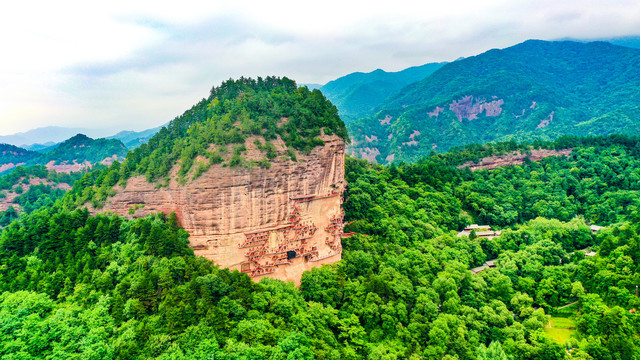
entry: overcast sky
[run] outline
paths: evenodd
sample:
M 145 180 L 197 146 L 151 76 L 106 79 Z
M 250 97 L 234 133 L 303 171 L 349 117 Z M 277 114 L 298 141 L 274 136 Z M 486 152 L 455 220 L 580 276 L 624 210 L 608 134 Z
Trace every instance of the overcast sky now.
M 603 38 L 640 35 L 640 0 L 624 0 L 530 0 L 347 1 L 236 1 L 222 6 L 222 1 L 174 1 L 170 8 L 157 1 L 24 1 L 4 3 L 0 15 L 0 136 L 47 125 L 117 130 L 142 130 L 168 122 L 207 95 L 211 87 L 229 78 L 275 75 L 291 77 L 299 83 L 323 83 L 355 71 L 369 72 L 378 68 L 395 71 L 424 63 L 446 61 L 478 54 L 492 48 L 504 48 L 531 38 L 550 40 L 562 38 Z

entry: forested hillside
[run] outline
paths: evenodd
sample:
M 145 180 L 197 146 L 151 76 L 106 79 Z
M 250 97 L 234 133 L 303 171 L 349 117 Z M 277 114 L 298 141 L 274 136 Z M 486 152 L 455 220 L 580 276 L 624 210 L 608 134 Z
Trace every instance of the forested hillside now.
M 14 220 L 18 218 L 20 213 L 29 214 L 38 209 L 51 206 L 59 199 L 63 197 L 66 192 L 83 174 L 83 172 L 68 173 L 59 173 L 55 171 L 46 169 L 44 166 L 37 166 L 25 167 L 21 166 L 12 171 L 8 174 L 0 177 L 0 228 L 6 226 Z
M 452 147 L 473 143 L 482 143 L 512 139 L 518 141 L 534 139 L 552 140 L 563 135 L 579 135 L 636 134 L 640 129 L 638 103 L 640 99 L 640 50 L 617 46 L 602 42 L 584 43 L 568 42 L 550 42 L 532 40 L 501 50 L 491 50 L 479 55 L 447 64 L 425 79 L 410 85 L 390 97 L 378 107 L 376 115 L 348 124 L 353 143 L 353 151 L 357 156 L 384 163 L 399 161 L 415 161 L 433 151 L 445 152 Z
M 118 159 L 123 160 L 126 156 L 128 151 L 122 142 L 116 139 L 92 139 L 82 134 L 77 135 L 51 147 L 43 149 L 37 152 L 27 150 L 7 144 L 0 144 L 0 173 L 13 168 L 19 164 L 27 166 L 38 165 L 46 165 L 50 168 L 65 172 L 82 170 L 104 161 L 108 165 L 113 161 Z
M 349 74 L 332 81 L 319 88 L 322 92 L 340 111 L 341 118 L 347 123 L 360 117 L 367 115 L 388 97 L 407 85 L 425 78 L 444 65 L 446 63 L 430 63 L 420 66 L 411 67 L 397 72 L 387 72 L 380 69 L 367 73 L 358 72 Z
M 92 201 L 96 207 L 113 193 L 113 185 L 124 184 L 131 176 L 144 175 L 148 180 L 164 187 L 174 175 L 180 182 L 196 179 L 213 165 L 236 167 L 270 167 L 270 161 L 277 156 L 276 142 L 286 149 L 286 158 L 297 162 L 297 152 L 307 153 L 325 143 L 319 138 L 323 134 L 330 135 L 334 134 L 348 141 L 347 129 L 337 114 L 337 110 L 318 90 L 310 91 L 304 87 L 298 88 L 295 82 L 286 78 L 269 77 L 265 78 L 229 80 L 212 89 L 208 98 L 202 100 L 184 113 L 173 120 L 152 137 L 149 142 L 131 151 L 123 163 L 116 163 L 104 172 L 87 174 L 65 200 L 69 209 Z M 245 142 L 249 138 L 259 151 L 261 158 L 253 159 L 246 156 L 247 148 Z M 175 166 L 178 170 L 172 176 L 170 172 Z
M 92 139 L 82 134 L 78 134 L 73 137 L 57 145 L 51 150 L 45 149 L 41 151 L 43 154 L 37 161 L 41 163 L 47 163 L 50 161 L 60 164 L 71 163 L 75 162 L 80 163 L 87 161 L 93 164 L 100 162 L 106 158 L 116 156 L 123 160 L 127 153 L 127 149 L 121 141 L 114 139 Z
M 348 192 L 343 206 L 353 235 L 343 240 L 343 261 L 305 273 L 300 288 L 267 277 L 254 284 L 247 275 L 220 269 L 206 259 L 195 257 L 187 245 L 187 234 L 177 227 L 175 216 L 156 216 L 130 221 L 114 216 L 90 216 L 86 210 L 64 210 L 61 203 L 35 211 L 15 221 L 0 233 L 0 320 L 0 352 L 3 358 L 171 359 L 568 359 L 568 348 L 572 359 L 631 359 L 640 355 L 639 322 L 634 310 L 640 302 L 634 294 L 638 276 L 640 217 L 635 207 L 640 189 L 639 138 L 619 137 L 569 138 L 537 145 L 553 148 L 573 147 L 569 157 L 554 157 L 492 171 L 459 169 L 454 166 L 474 156 L 473 147 L 426 158 L 415 164 L 386 167 L 351 158 L 347 163 Z M 457 236 L 456 231 L 472 222 L 485 222 L 504 231 L 495 239 Z M 475 157 L 525 145 L 498 144 L 476 148 Z M 74 187 L 85 190 L 88 179 L 111 174 L 105 170 L 89 174 Z M 496 258 L 496 266 L 474 275 L 468 270 Z M 553 323 L 571 322 L 572 329 L 549 328 L 549 313 Z M 568 343 L 557 339 L 555 331 L 566 330 Z M 585 223 L 608 226 L 595 234 Z M 585 258 L 585 252 L 593 250 L 598 254 Z
M 21 163 L 25 163 L 33 159 L 38 157 L 39 154 L 36 152 L 27 150 L 13 145 L 5 144 L 0 144 L 0 173 L 5 170 L 2 168 L 8 168 L 7 164 L 11 164 L 15 165 Z

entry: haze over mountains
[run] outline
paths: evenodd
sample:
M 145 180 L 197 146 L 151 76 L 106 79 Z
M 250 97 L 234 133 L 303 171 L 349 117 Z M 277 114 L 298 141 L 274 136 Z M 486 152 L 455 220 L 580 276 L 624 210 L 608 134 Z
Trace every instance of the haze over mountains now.
M 71 128 L 56 126 L 48 126 L 33 129 L 23 132 L 7 135 L 0 136 L 0 143 L 5 143 L 26 148 L 31 145 L 36 144 L 45 144 L 49 146 L 67 139 L 79 133 L 81 133 L 91 137 L 105 137 L 104 133 L 98 130 L 83 128 Z

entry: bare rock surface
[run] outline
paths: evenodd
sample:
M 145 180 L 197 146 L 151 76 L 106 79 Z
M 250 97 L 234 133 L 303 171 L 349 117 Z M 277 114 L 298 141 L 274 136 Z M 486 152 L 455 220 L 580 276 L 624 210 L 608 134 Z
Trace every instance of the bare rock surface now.
M 554 111 L 553 110 L 550 114 L 537 125 L 536 129 L 538 129 L 546 127 L 553 121 L 554 113 Z
M 429 117 L 433 117 L 435 116 L 437 118 L 439 114 L 440 113 L 446 109 L 436 106 L 436 107 L 433 111 L 429 112 L 428 113 Z
M 371 135 L 370 137 L 366 135 L 365 134 L 365 139 L 367 143 L 373 142 L 378 140 L 378 137 L 375 135 Z
M 122 161 L 125 159 L 121 157 L 120 156 L 119 158 L 117 154 L 112 155 L 114 156 L 108 157 L 99 162 L 103 165 L 108 166 L 112 165 L 115 161 Z
M 360 154 L 361 158 L 368 160 L 368 161 L 373 163 L 377 163 L 376 157 L 381 154 L 378 148 L 373 148 L 367 147 L 363 149 L 360 149 Z
M 115 186 L 116 195 L 108 199 L 103 209 L 94 209 L 87 203 L 91 212 L 114 212 L 130 218 L 140 217 L 157 212 L 175 212 L 182 227 L 190 233 L 190 245 L 196 254 L 212 260 L 221 266 L 246 272 L 258 281 L 262 275 L 299 283 L 303 272 L 324 263 L 332 263 L 341 259 L 342 211 L 342 195 L 346 184 L 344 178 L 345 145 L 343 140 L 334 135 L 324 135 L 325 145 L 316 147 L 309 155 L 297 154 L 297 162 L 286 157 L 286 148 L 278 147 L 279 156 L 271 162 L 270 168 L 234 168 L 215 165 L 195 180 L 180 185 L 173 177 L 167 187 L 158 187 L 141 176 L 129 179 L 125 187 Z
M 530 154 L 518 152 L 515 152 L 504 155 L 487 157 L 476 163 L 472 162 L 467 162 L 462 165 L 458 166 L 458 168 L 463 168 L 468 167 L 472 170 L 483 169 L 489 169 L 489 170 L 504 166 L 522 164 L 527 157 L 532 161 L 539 161 L 545 157 L 554 156 L 566 156 L 572 153 L 573 148 L 558 150 L 538 149 L 533 149 Z
M 386 115 L 385 118 L 381 119 L 379 119 L 380 124 L 383 125 L 389 125 L 392 119 L 393 119 L 390 115 Z
M 23 165 L 25 163 L 20 163 L 16 164 L 12 163 L 8 163 L 6 164 L 0 165 L 0 173 L 10 169 L 17 166 Z
M 66 173 L 75 172 L 91 168 L 92 164 L 88 161 L 83 162 L 79 163 L 75 160 L 69 164 L 68 163 L 58 164 L 53 160 L 49 162 L 44 166 L 49 170 L 53 170 L 57 172 L 62 172 Z
M 501 106 L 505 103 L 502 99 L 494 100 L 490 102 L 487 102 L 483 99 L 474 99 L 474 96 L 468 95 L 459 100 L 453 100 L 451 104 L 449 104 L 449 110 L 453 111 L 460 122 L 465 118 L 469 120 L 477 119 L 477 116 L 484 111 L 486 116 L 493 117 L 499 116 L 503 110 Z

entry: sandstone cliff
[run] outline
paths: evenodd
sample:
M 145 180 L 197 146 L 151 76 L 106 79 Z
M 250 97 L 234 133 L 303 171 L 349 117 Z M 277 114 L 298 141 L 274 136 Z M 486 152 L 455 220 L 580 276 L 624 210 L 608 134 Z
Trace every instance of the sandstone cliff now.
M 233 168 L 216 165 L 194 180 L 181 185 L 173 178 L 166 187 L 158 187 L 141 176 L 130 178 L 125 188 L 115 185 L 116 195 L 108 199 L 104 207 L 98 210 L 89 208 L 94 212 L 112 211 L 124 216 L 138 217 L 159 211 L 165 213 L 175 212 L 182 227 L 190 233 L 190 243 L 196 254 L 212 260 L 221 266 L 246 272 L 255 279 L 265 275 L 284 280 L 291 280 L 299 284 L 302 272 L 323 263 L 335 262 L 341 259 L 342 212 L 341 205 L 345 182 L 344 177 L 345 143 L 340 137 L 333 135 L 321 137 L 326 145 L 317 147 L 308 155 L 298 154 L 296 162 L 285 157 L 286 147 L 278 146 L 279 156 L 271 162 L 270 168 Z

